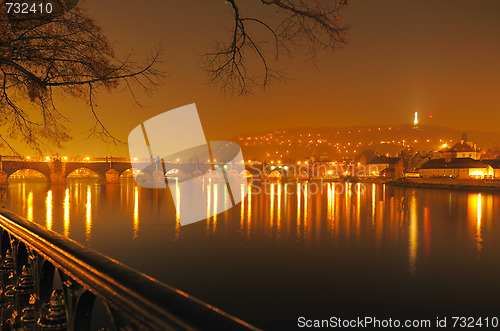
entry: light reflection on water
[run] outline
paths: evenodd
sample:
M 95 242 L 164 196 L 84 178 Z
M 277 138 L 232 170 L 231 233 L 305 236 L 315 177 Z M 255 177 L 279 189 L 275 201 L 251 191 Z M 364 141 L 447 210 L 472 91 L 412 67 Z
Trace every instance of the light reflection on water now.
M 397 300 L 402 300 L 394 281 L 404 284 L 409 308 L 439 291 L 461 291 L 464 299 L 470 294 L 463 284 L 476 283 L 497 288 L 491 281 L 500 272 L 490 266 L 496 265 L 500 256 L 500 227 L 494 225 L 500 221 L 500 197 L 497 193 L 477 193 L 454 191 L 395 188 L 377 184 L 333 183 L 248 183 L 248 196 L 242 200 L 241 205 L 191 225 L 181 227 L 170 192 L 136 187 L 132 180 L 122 180 L 121 184 L 100 185 L 91 180 L 77 179 L 60 186 L 37 181 L 12 181 L 7 188 L 7 207 L 16 213 L 106 254 L 262 327 L 273 326 L 266 309 L 284 314 L 337 310 L 351 313 L 360 303 L 351 298 L 378 298 L 380 307 L 392 307 Z M 217 208 L 217 198 L 223 195 L 224 186 L 216 180 L 200 184 L 207 197 L 207 215 Z M 259 301 L 261 294 L 275 291 L 277 295 L 264 304 Z M 185 198 L 177 185 L 173 197 L 180 206 Z M 323 299 L 333 294 L 343 299 L 343 306 Z M 275 307 L 290 302 L 299 308 L 288 311 Z M 291 288 L 298 292 L 289 298 L 286 294 Z M 366 289 L 361 281 L 374 285 Z M 209 286 L 199 279 L 211 280 Z M 340 281 L 347 292 L 339 290 Z M 491 296 L 499 291 L 488 289 Z
M 416 190 L 399 191 L 404 194 L 393 194 L 398 189 L 391 188 L 391 194 L 386 195 L 386 185 L 370 184 L 366 188 L 362 184 L 318 183 L 286 183 L 273 182 L 261 184 L 248 183 L 249 196 L 245 197 L 242 188 L 242 204 L 230 213 L 238 210 L 239 234 L 248 239 L 252 237 L 272 237 L 274 241 L 291 240 L 307 244 L 328 239 L 349 238 L 356 241 L 372 236 L 376 245 L 380 245 L 382 238 L 406 238 L 408 245 L 409 272 L 414 274 L 419 250 L 419 242 L 424 241 L 426 254 L 429 254 L 431 236 L 431 203 L 418 198 Z M 168 192 L 149 190 L 134 185 L 133 181 L 125 180 L 119 185 L 100 185 L 90 180 L 72 180 L 65 186 L 49 185 L 44 182 L 13 181 L 8 188 L 8 208 L 70 238 L 70 228 L 78 228 L 78 224 L 84 210 L 85 244 L 92 242 L 94 222 L 105 223 L 117 212 L 124 217 L 118 221 L 125 224 L 128 219 L 132 220 L 130 238 L 135 241 L 140 237 L 140 221 L 143 217 L 143 210 L 150 210 L 144 222 L 159 222 L 165 226 L 172 225 L 173 238 L 178 238 L 186 228 L 180 226 L 178 213 L 168 209 L 163 215 L 157 212 L 158 219 L 151 219 L 151 209 L 162 203 L 168 204 Z M 469 193 L 445 193 L 441 191 L 430 191 L 442 196 L 447 195 L 451 204 L 465 195 L 468 219 L 471 224 L 469 239 L 473 239 L 476 249 L 479 253 L 483 249 L 482 227 L 491 226 L 493 201 L 498 205 L 498 197 L 493 194 Z M 217 201 L 221 188 L 219 183 L 210 181 L 200 189 L 207 190 L 207 216 L 214 210 L 216 214 L 204 221 L 208 233 L 218 231 L 218 217 L 228 218 L 228 210 L 217 216 Z M 182 202 L 183 196 L 177 183 L 174 196 L 179 206 Z M 173 222 L 169 222 L 168 215 L 174 212 Z M 483 217 L 489 215 L 487 224 L 483 224 Z M 231 229 L 235 225 L 224 222 Z M 82 239 L 75 234 L 74 239 Z

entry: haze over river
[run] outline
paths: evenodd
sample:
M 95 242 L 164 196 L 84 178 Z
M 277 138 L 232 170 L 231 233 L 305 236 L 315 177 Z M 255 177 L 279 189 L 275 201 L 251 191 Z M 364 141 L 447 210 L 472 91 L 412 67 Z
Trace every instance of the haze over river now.
M 298 317 L 329 319 L 333 315 L 341 318 L 372 316 L 379 318 L 429 318 L 459 316 L 500 317 L 500 193 L 480 193 L 461 191 L 398 188 L 377 184 L 366 184 L 365 190 L 360 184 L 306 183 L 251 183 L 249 194 L 240 205 L 211 218 L 186 226 L 179 225 L 171 195 L 167 190 L 156 190 L 137 187 L 131 179 L 122 179 L 121 184 L 101 184 L 89 179 L 68 179 L 67 185 L 50 185 L 44 181 L 29 179 L 15 179 L 8 184 L 6 205 L 8 209 L 188 293 L 261 328 L 268 329 L 290 329 L 296 327 Z M 221 183 L 207 183 L 204 188 L 215 196 L 220 189 Z M 177 191 L 175 196 L 181 202 L 188 197 Z

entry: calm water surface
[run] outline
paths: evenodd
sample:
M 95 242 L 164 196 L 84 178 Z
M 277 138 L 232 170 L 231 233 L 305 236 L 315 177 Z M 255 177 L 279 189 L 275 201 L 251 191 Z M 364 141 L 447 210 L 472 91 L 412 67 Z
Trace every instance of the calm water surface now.
M 177 219 L 172 198 L 168 191 L 146 189 L 135 186 L 132 180 L 124 180 L 118 185 L 101 185 L 92 180 L 75 179 L 62 186 L 34 180 L 11 181 L 7 190 L 7 207 L 17 213 L 218 307 L 259 327 L 267 329 L 288 329 L 296 327 L 298 317 L 317 318 L 367 316 L 402 318 L 457 316 L 500 316 L 500 194 L 418 189 L 405 189 L 367 183 L 364 190 L 357 184 L 269 183 L 252 183 L 250 193 L 238 207 L 200 222 L 181 227 Z M 220 188 L 214 183 L 203 188 L 215 196 Z M 189 199 L 179 192 L 174 195 L 178 200 Z

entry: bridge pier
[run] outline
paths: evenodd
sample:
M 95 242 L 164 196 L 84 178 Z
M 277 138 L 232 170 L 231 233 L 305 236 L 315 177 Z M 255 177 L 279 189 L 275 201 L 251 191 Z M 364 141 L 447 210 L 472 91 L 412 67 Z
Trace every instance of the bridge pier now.
M 65 174 L 60 172 L 55 172 L 57 173 L 50 173 L 50 183 L 53 184 L 65 184 L 66 182 L 66 178 Z
M 120 179 L 120 175 L 119 172 L 114 169 L 110 169 L 105 173 L 106 183 L 112 184 L 116 184 L 119 183 Z
M 0 170 L 0 185 L 6 185 L 8 184 L 8 180 L 9 174 L 2 170 Z
M 165 174 L 161 171 L 154 171 L 152 175 L 152 177 L 153 183 L 157 184 L 161 184 L 161 183 L 165 184 Z
M 53 184 L 65 184 L 66 182 L 66 175 L 65 177 L 66 169 L 66 164 L 62 162 L 59 160 L 49 161 L 48 164 L 49 171 L 50 177 L 50 183 Z

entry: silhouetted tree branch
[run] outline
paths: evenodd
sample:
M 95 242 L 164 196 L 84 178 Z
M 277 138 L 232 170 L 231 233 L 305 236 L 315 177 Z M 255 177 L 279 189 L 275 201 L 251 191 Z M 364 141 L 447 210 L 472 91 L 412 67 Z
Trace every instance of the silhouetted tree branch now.
M 319 50 L 332 50 L 342 46 L 345 40 L 346 27 L 340 23 L 341 11 L 347 4 L 346 0 L 336 0 L 332 1 L 322 0 L 260 0 L 261 3 L 276 10 L 278 25 L 259 18 L 243 16 L 240 10 L 238 0 L 226 0 L 232 10 L 234 20 L 231 38 L 225 43 L 218 43 L 213 51 L 204 54 L 205 67 L 209 76 L 209 83 L 219 86 L 223 92 L 242 95 L 252 92 L 253 88 L 258 87 L 265 88 L 270 80 L 283 78 L 283 74 L 271 67 L 265 53 L 263 45 L 264 41 L 258 41 L 250 31 L 253 24 L 262 27 L 268 32 L 273 43 L 275 60 L 279 57 L 281 53 L 290 51 L 292 47 L 304 46 L 308 55 L 314 58 Z M 260 63 L 260 73 L 255 73 L 249 61 Z
M 59 111 L 54 102 L 55 94 L 67 95 L 85 100 L 88 104 L 96 125 L 88 133 L 115 143 L 121 143 L 105 127 L 99 118 L 95 108 L 95 92 L 117 88 L 121 82 L 133 93 L 131 85 L 138 85 L 147 92 L 157 86 L 157 79 L 163 74 L 155 68 L 162 50 L 158 49 L 143 63 L 134 62 L 129 58 L 121 60 L 116 57 L 110 43 L 103 34 L 101 29 L 85 12 L 82 8 L 74 7 L 74 2 L 69 10 L 50 17 L 19 16 L 14 19 L 6 13 L 6 7 L 0 3 L 0 128 L 0 144 L 11 148 L 11 144 L 6 141 L 20 140 L 32 148 L 40 152 L 44 148 L 52 145 L 59 146 L 70 139 L 65 123 L 69 120 Z M 58 0 L 62 8 L 67 4 L 62 0 Z

